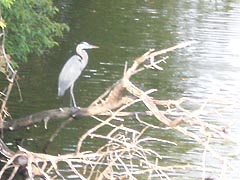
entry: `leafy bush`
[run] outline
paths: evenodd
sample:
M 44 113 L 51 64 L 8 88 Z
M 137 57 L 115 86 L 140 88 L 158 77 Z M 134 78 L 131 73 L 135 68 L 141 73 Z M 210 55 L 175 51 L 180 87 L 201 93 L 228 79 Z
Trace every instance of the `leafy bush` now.
M 34 53 L 38 55 L 42 54 L 46 48 L 50 48 L 58 44 L 54 38 L 63 36 L 63 31 L 69 29 L 67 25 L 63 23 L 58 23 L 53 20 L 54 17 L 58 11 L 57 7 L 53 7 L 52 0 L 25 0 L 17 1 L 9 0 L 5 0 L 2 2 L 7 2 L 2 7 L 2 15 L 7 23 L 7 29 L 6 27 L 7 36 L 5 44 L 7 52 L 17 61 L 21 60 L 26 61 L 28 53 Z
M 4 7 L 9 8 L 10 8 L 10 7 L 13 3 L 15 0 L 1 0 L 0 2 Z

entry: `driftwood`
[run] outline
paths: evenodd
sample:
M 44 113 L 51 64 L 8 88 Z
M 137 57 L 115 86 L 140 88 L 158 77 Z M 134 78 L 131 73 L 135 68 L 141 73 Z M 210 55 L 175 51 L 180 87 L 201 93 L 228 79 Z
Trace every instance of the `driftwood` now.
M 90 116 L 100 122 L 79 138 L 75 153 L 56 156 L 45 154 L 31 152 L 21 147 L 18 152 L 13 152 L 7 148 L 4 143 L 0 141 L 1 148 L 0 153 L 6 157 L 6 162 L 0 172 L 0 178 L 6 170 L 13 166 L 14 168 L 9 179 L 12 179 L 19 169 L 24 168 L 30 179 L 38 176 L 44 179 L 54 179 L 56 176 L 65 179 L 58 169 L 58 163 L 64 162 L 74 175 L 79 179 L 137 179 L 143 175 L 148 173 L 148 178 L 155 177 L 163 179 L 171 179 L 166 172 L 178 169 L 194 168 L 188 165 L 161 167 L 158 162 L 163 158 L 156 151 L 149 149 L 145 149 L 142 144 L 151 141 L 158 143 L 166 143 L 170 145 L 176 145 L 176 143 L 156 138 L 148 137 L 144 137 L 145 131 L 149 128 L 159 129 L 162 127 L 148 123 L 141 119 L 140 115 L 144 114 L 158 120 L 164 127 L 176 130 L 191 138 L 204 147 L 204 153 L 209 152 L 220 161 L 224 161 L 224 167 L 234 168 L 230 163 L 226 161 L 214 151 L 209 145 L 209 141 L 214 137 L 221 137 L 228 138 L 227 131 L 229 127 L 212 125 L 201 121 L 197 116 L 201 113 L 208 102 L 203 102 L 203 105 L 193 112 L 182 107 L 183 102 L 194 101 L 185 97 L 178 100 L 161 101 L 149 95 L 157 90 L 153 89 L 144 91 L 136 86 L 131 80 L 131 77 L 138 73 L 149 68 L 158 70 L 162 70 L 158 63 L 165 62 L 166 57 L 156 60 L 157 57 L 171 51 L 191 45 L 194 42 L 185 42 L 167 49 L 158 51 L 150 50 L 140 57 L 136 59 L 129 68 L 126 63 L 123 77 L 91 104 L 87 107 L 81 108 L 60 108 L 45 111 L 12 121 L 3 121 L 2 125 L 4 130 L 15 130 L 43 122 L 45 123 L 60 119 L 68 119 L 64 123 L 80 119 L 84 116 Z M 126 127 L 122 124 L 116 126 L 112 121 L 121 117 L 132 115 L 138 122 L 144 127 L 138 131 Z M 93 138 L 106 140 L 106 144 L 100 146 L 97 151 L 82 151 L 83 143 L 88 137 Z M 142 112 L 130 112 L 126 109 L 136 103 L 143 103 L 147 109 Z M 196 134 L 181 126 L 182 123 L 201 129 L 200 134 Z M 105 134 L 98 134 L 96 131 L 107 126 L 112 128 Z M 203 173 L 205 169 L 206 162 L 203 162 Z M 55 133 L 51 139 L 52 142 L 57 133 Z M 82 167 L 80 169 L 75 166 L 77 164 Z M 165 110 L 160 110 L 160 107 L 165 108 Z M 169 117 L 174 114 L 173 118 Z M 104 116 L 104 119 L 99 118 Z

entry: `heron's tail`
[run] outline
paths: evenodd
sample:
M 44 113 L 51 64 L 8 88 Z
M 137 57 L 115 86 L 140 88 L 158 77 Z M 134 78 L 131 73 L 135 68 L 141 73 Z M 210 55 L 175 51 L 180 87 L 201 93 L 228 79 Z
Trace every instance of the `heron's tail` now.
M 65 92 L 65 91 L 60 88 L 58 88 L 58 96 L 63 96 Z

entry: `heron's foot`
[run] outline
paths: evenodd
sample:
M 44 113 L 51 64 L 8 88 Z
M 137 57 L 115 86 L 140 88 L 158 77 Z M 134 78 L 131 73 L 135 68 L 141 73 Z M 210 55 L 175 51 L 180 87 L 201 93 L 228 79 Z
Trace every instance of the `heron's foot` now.
M 81 107 L 77 106 L 73 108 L 77 109 L 81 109 Z
M 69 108 L 73 109 L 83 109 L 81 107 L 75 106 L 73 106 Z

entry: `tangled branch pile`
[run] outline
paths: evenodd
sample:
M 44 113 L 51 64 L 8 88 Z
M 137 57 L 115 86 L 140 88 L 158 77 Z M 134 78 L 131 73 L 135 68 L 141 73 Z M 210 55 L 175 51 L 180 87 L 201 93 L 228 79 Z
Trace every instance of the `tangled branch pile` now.
M 49 121 L 61 118 L 69 118 L 64 123 L 79 119 L 83 116 L 90 116 L 100 123 L 89 130 L 80 137 L 74 153 L 55 156 L 51 155 L 31 152 L 21 147 L 18 152 L 13 152 L 7 148 L 3 141 L 0 141 L 1 147 L 0 153 L 5 156 L 6 160 L 4 165 L 0 172 L 0 178 L 7 171 L 5 170 L 14 167 L 9 179 L 13 179 L 19 169 L 24 170 L 27 176 L 32 180 L 36 176 L 47 180 L 59 178 L 67 179 L 66 174 L 61 172 L 60 167 L 64 166 L 69 169 L 69 176 L 76 179 L 155 179 L 171 179 L 170 173 L 179 169 L 192 168 L 197 168 L 189 165 L 162 166 L 165 159 L 161 156 L 161 152 L 145 147 L 146 143 L 161 143 L 170 145 L 177 145 L 177 143 L 155 137 L 150 137 L 145 134 L 148 129 L 157 129 L 161 130 L 163 125 L 168 128 L 179 132 L 195 141 L 203 147 L 204 153 L 209 152 L 222 163 L 223 161 L 223 167 L 233 168 L 230 163 L 220 156 L 209 145 L 210 141 L 215 138 L 229 138 L 227 132 L 228 127 L 215 125 L 202 121 L 199 117 L 210 100 L 203 101 L 201 106 L 194 110 L 190 110 L 183 107 L 183 104 L 187 102 L 195 102 L 199 103 L 199 100 L 184 98 L 177 100 L 161 101 L 151 96 L 155 89 L 144 91 L 139 88 L 131 81 L 131 77 L 138 73 L 148 69 L 162 70 L 159 64 L 164 62 L 168 57 L 164 57 L 159 60 L 155 59 L 168 52 L 185 47 L 192 44 L 192 42 L 186 42 L 170 48 L 158 51 L 150 50 L 140 57 L 136 59 L 129 68 L 126 63 L 123 77 L 104 93 L 88 107 L 79 109 L 63 108 L 46 111 L 14 121 L 8 122 L 3 121 L 3 114 L 4 108 L 2 108 L 1 115 L 2 129 L 13 130 L 47 120 Z M 104 144 L 99 145 L 98 149 L 94 151 L 86 151 L 82 150 L 85 142 L 91 141 L 93 138 L 95 142 L 99 139 L 104 140 Z M 140 124 L 141 129 L 135 130 L 129 127 L 125 127 L 124 120 L 124 116 L 132 116 L 134 121 Z M 139 103 L 144 104 L 146 108 L 143 112 L 129 111 L 130 108 Z M 154 119 L 159 121 L 159 127 L 143 120 L 142 115 L 150 116 Z M 61 129 L 61 127 L 52 137 L 50 141 L 53 141 L 55 137 Z M 205 172 L 206 162 L 203 162 L 202 171 Z M 192 131 L 187 127 L 194 127 L 196 131 Z M 11 84 L 14 80 L 8 82 Z M 5 55 L 0 57 L 5 58 Z

